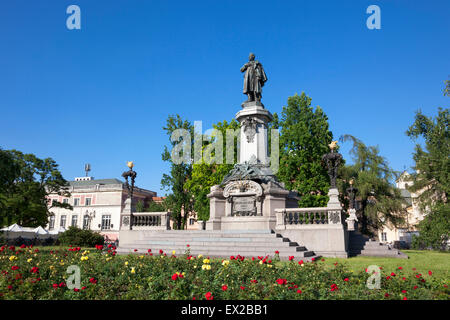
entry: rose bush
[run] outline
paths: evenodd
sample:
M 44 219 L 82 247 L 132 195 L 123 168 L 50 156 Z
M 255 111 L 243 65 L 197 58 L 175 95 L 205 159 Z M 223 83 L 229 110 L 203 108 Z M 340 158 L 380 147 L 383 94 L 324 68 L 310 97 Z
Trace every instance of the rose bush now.
M 18 248 L 5 246 L 0 248 L 0 299 L 190 299 L 203 300 L 232 299 L 378 299 L 382 300 L 441 299 L 446 300 L 450 298 L 447 280 L 436 277 L 431 270 L 423 275 L 414 270 L 406 270 L 400 267 L 393 272 L 386 273 L 380 268 L 381 288 L 371 290 L 366 287 L 367 278 L 374 276 L 363 270 L 355 272 L 337 263 L 331 267 L 326 267 L 322 260 L 311 262 L 290 260 L 284 263 L 279 262 L 277 253 L 272 257 L 243 257 L 238 255 L 225 259 L 212 259 L 202 256 L 192 256 L 188 250 L 183 254 L 177 256 L 164 253 L 153 254 L 149 251 L 119 257 L 112 245 L 102 250 L 100 247 L 86 250 L 76 247 L 63 247 L 53 250 L 39 250 L 31 246 Z M 67 273 L 67 268 L 72 265 L 79 266 L 81 279 L 79 288 L 72 288 L 68 280 L 71 274 Z

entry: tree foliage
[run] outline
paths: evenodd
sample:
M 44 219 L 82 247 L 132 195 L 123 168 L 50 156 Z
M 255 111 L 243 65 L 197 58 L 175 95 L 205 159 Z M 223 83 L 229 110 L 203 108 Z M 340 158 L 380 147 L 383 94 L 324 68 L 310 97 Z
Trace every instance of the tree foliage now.
M 418 228 L 420 235 L 414 239 L 413 246 L 417 248 L 430 247 L 436 249 L 444 249 L 449 239 L 450 227 L 450 207 L 448 200 L 450 189 L 450 134 L 449 130 L 450 118 L 449 109 L 438 108 L 438 115 L 434 118 L 425 116 L 420 110 L 416 113 L 414 122 L 409 128 L 405 134 L 415 141 L 424 139 L 425 149 L 417 142 L 413 156 L 415 163 L 414 167 L 415 171 L 412 175 L 413 184 L 408 189 L 418 194 L 419 207 L 426 213 L 425 218 L 419 223 Z M 449 95 L 450 80 L 446 80 L 446 85 L 445 94 Z
M 184 184 L 192 177 L 192 162 L 187 162 L 175 163 L 172 158 L 169 148 L 166 145 L 162 154 L 162 160 L 170 163 L 170 170 L 169 174 L 164 174 L 161 183 L 163 188 L 172 192 L 167 197 L 165 201 L 166 208 L 171 211 L 174 222 L 174 226 L 178 229 L 183 229 L 186 224 L 187 219 L 193 208 L 193 196 L 189 191 L 184 188 Z M 187 131 L 192 138 L 194 134 L 194 128 L 189 121 L 184 120 L 178 115 L 170 115 L 166 121 L 166 125 L 163 129 L 169 137 L 170 145 L 172 150 L 178 143 L 189 143 L 189 150 L 192 150 L 193 143 L 193 139 L 189 139 L 192 141 L 184 141 L 181 137 L 174 140 L 170 139 L 173 133 L 178 129 L 183 129 Z
M 201 163 L 193 164 L 193 169 L 191 178 L 185 182 L 185 189 L 190 191 L 193 195 L 194 199 L 194 209 L 197 214 L 197 219 L 205 221 L 209 219 L 210 205 L 207 196 L 210 192 L 210 188 L 221 183 L 225 175 L 233 168 L 234 164 L 227 164 L 225 160 L 226 158 L 226 134 L 228 129 L 235 130 L 239 129 L 239 123 L 233 119 L 229 123 L 225 120 L 216 124 L 213 124 L 213 128 L 221 133 L 223 138 L 223 163 L 207 163 L 203 157 Z M 217 138 L 213 136 L 211 139 L 203 141 L 202 146 L 202 150 L 204 151 L 215 143 L 218 143 Z M 237 152 L 237 148 L 233 147 L 233 158 L 236 162 Z M 237 146 L 237 138 L 234 136 L 233 146 Z M 211 156 L 215 156 L 215 149 L 211 151 Z
M 67 197 L 71 195 L 67 190 L 68 184 L 58 169 L 58 165 L 52 158 L 41 159 L 32 154 L 25 154 L 16 150 L 0 150 L 0 168 L 2 172 L 0 178 L 0 223 L 7 225 L 14 223 L 24 226 L 34 227 L 39 226 L 45 226 L 48 221 L 49 209 L 52 207 L 72 208 L 69 204 L 53 201 L 50 205 L 48 202 L 48 194 L 56 194 Z
M 350 141 L 354 144 L 350 152 L 353 157 L 353 164 L 342 167 L 339 172 L 340 178 L 338 185 L 341 194 L 345 194 L 349 181 L 354 179 L 354 187 L 358 189 L 356 196 L 362 205 L 359 211 L 361 231 L 369 235 L 373 229 L 376 229 L 388 222 L 397 225 L 404 221 L 405 209 L 405 201 L 402 197 L 399 189 L 395 188 L 392 182 L 396 176 L 396 172 L 390 168 L 386 159 L 379 155 L 379 148 L 376 146 L 367 146 L 360 140 L 350 135 L 344 135 L 339 139 L 343 142 Z
M 439 108 L 437 117 L 435 119 L 425 116 L 419 110 L 416 114 L 414 123 L 409 128 L 406 133 L 411 139 L 415 140 L 422 137 L 425 143 L 425 149 L 417 142 L 413 156 L 415 163 L 414 170 L 416 171 L 412 174 L 413 184 L 409 189 L 414 192 L 418 192 L 420 204 L 423 210 L 434 202 L 447 202 L 450 190 L 450 130 L 449 132 L 450 118 L 449 109 L 445 109 Z
M 303 91 L 301 95 L 297 94 L 288 98 L 288 105 L 284 106 L 280 118 L 276 117 L 272 126 L 275 128 L 280 128 L 280 167 L 277 175 L 280 180 L 285 183 L 287 189 L 296 191 L 300 194 L 299 207 L 318 207 L 325 206 L 328 200 L 327 194 L 330 184 L 326 170 L 322 164 L 322 156 L 330 151 L 328 145 L 332 140 L 332 133 L 329 129 L 328 118 L 319 106 L 314 110 L 311 104 L 311 99 Z

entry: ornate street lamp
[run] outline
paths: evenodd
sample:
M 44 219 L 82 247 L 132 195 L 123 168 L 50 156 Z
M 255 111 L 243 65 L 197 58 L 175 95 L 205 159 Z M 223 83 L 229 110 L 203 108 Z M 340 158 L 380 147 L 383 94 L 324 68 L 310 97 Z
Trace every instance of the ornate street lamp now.
M 348 193 L 349 201 L 349 209 L 355 209 L 355 198 L 356 194 L 358 191 L 358 189 L 353 187 L 354 181 L 352 178 L 349 182 L 350 186 L 350 187 L 346 189 L 347 195 Z
M 128 197 L 130 200 L 130 230 L 132 230 L 133 220 L 132 206 L 132 202 L 134 187 L 135 179 L 137 175 L 137 174 L 133 169 L 134 165 L 132 161 L 127 161 L 127 165 L 129 168 L 129 170 L 124 172 L 122 175 L 123 178 L 125 178 L 125 185 L 128 191 Z M 129 177 L 131 180 L 131 185 L 129 184 L 128 179 Z
M 328 171 L 328 174 L 330 178 L 331 189 L 336 189 L 336 181 L 338 168 L 342 160 L 342 155 L 339 153 L 335 152 L 335 150 L 337 146 L 337 141 L 332 141 L 329 145 L 331 152 L 326 154 L 322 157 L 322 159 L 326 166 Z

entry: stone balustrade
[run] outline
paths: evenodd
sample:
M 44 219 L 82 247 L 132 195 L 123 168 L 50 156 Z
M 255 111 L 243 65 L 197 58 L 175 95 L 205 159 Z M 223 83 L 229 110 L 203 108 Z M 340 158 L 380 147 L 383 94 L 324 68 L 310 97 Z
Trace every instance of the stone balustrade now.
M 332 209 L 325 207 L 317 207 L 313 208 L 285 208 L 275 209 L 277 221 L 277 229 L 281 229 L 300 228 L 303 226 L 321 225 L 336 224 L 342 224 L 341 210 Z
M 132 218 L 132 230 L 170 230 L 170 212 L 136 212 L 131 215 L 127 214 L 122 215 L 122 223 L 121 230 L 129 230 L 129 222 Z

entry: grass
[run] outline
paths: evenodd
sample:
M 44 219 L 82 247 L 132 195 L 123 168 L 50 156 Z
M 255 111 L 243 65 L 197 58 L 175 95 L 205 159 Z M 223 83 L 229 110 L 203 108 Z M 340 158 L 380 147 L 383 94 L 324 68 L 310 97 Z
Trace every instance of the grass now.
M 410 257 L 408 259 L 373 257 L 354 257 L 346 259 L 342 258 L 325 258 L 325 261 L 321 262 L 330 267 L 334 267 L 334 263 L 337 262 L 347 267 L 354 272 L 358 272 L 364 270 L 371 265 L 376 265 L 383 268 L 386 273 L 395 272 L 400 265 L 405 270 L 410 271 L 416 268 L 416 273 L 426 274 L 431 270 L 435 278 L 440 278 L 446 281 L 450 281 L 450 253 L 446 252 L 412 250 L 401 250 Z

